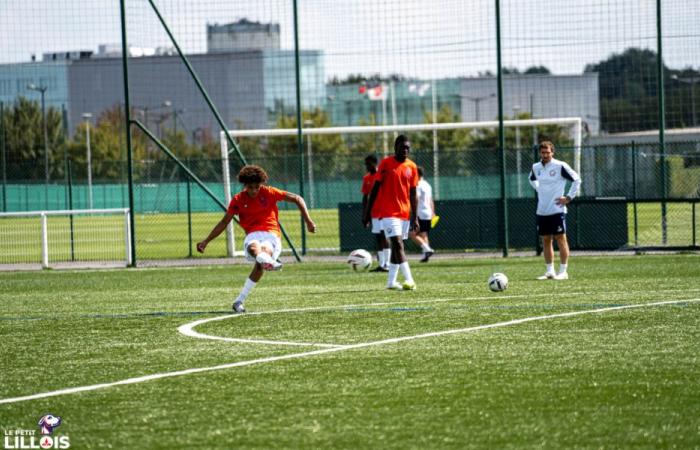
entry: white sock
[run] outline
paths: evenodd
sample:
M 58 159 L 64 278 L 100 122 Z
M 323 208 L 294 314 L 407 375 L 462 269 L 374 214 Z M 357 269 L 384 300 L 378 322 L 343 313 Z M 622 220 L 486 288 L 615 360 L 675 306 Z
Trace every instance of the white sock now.
M 406 283 L 412 283 L 414 282 L 408 262 L 407 261 L 400 264 L 399 267 Z
M 560 266 L 559 273 L 563 273 L 567 272 L 567 270 L 568 264 L 560 264 Z
M 252 290 L 256 285 L 256 282 L 253 281 L 249 278 L 247 278 L 243 288 L 239 295 L 236 299 L 236 303 L 237 302 L 243 303 L 246 299 Z
M 553 263 L 548 263 L 550 264 L 546 264 L 546 272 L 549 273 L 553 273 L 554 271 L 553 267 Z
M 266 264 L 264 263 L 270 264 L 274 263 L 274 261 L 270 255 L 266 252 L 265 251 L 261 251 L 256 257 L 256 262 L 257 262 L 261 264 Z
M 424 253 L 432 251 L 432 250 L 428 244 L 424 242 L 421 246 L 422 252 Z
M 398 273 L 399 269 L 399 264 L 389 263 L 388 266 L 389 270 L 388 275 L 388 279 L 387 286 L 389 287 L 396 283 Z
M 382 250 L 377 251 L 378 263 L 380 267 L 384 267 L 385 265 L 384 255 L 384 251 Z
M 391 259 L 390 260 L 391 253 L 391 249 L 389 248 L 387 248 L 383 250 L 384 256 L 384 263 L 383 267 L 386 267 L 391 264 L 390 263 Z

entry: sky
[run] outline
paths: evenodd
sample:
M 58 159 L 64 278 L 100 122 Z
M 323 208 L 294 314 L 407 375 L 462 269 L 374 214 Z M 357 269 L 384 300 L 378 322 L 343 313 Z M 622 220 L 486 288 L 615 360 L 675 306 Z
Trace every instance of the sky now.
M 388 75 L 392 72 L 423 79 L 474 76 L 487 71 L 495 72 L 496 62 L 495 0 L 408 0 L 379 2 L 375 0 L 298 0 L 301 48 L 324 50 L 326 77 L 342 78 L 352 73 Z M 501 0 L 503 56 L 503 65 L 523 70 L 534 65 L 544 65 L 557 74 L 580 74 L 588 63 L 596 63 L 629 47 L 656 49 L 656 0 Z M 0 63 L 29 61 L 32 54 L 83 49 L 96 51 L 99 44 L 121 43 L 118 0 L 0 0 Z M 186 53 L 206 52 L 206 23 L 228 23 L 241 18 L 280 25 L 282 48 L 292 49 L 294 44 L 292 0 L 272 0 L 154 0 Z M 663 0 L 664 62 L 671 68 L 700 67 L 700 1 Z M 128 40 L 133 45 L 145 47 L 170 46 L 168 38 L 161 28 L 147 0 L 127 0 Z

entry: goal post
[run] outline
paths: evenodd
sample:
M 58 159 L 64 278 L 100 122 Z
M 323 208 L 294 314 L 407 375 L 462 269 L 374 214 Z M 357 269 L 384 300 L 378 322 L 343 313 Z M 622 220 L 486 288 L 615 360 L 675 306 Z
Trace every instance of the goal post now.
M 493 129 L 499 127 L 499 121 L 481 121 L 477 122 L 429 123 L 396 125 L 349 126 L 312 128 L 301 128 L 301 136 L 324 135 L 336 135 L 370 133 L 381 133 L 385 135 L 389 133 L 430 131 L 435 132 L 446 130 L 473 129 Z M 516 128 L 533 127 L 549 125 L 556 125 L 568 127 L 573 144 L 574 156 L 574 171 L 581 173 L 582 117 L 564 117 L 562 118 L 516 119 L 502 121 L 505 127 Z M 254 137 L 263 138 L 289 136 L 294 136 L 298 133 L 296 128 L 277 128 L 270 129 L 228 130 L 229 135 L 234 138 L 245 137 Z M 228 145 L 223 130 L 221 136 L 222 156 L 228 153 Z M 434 159 L 436 159 L 439 151 L 438 144 L 434 137 L 433 142 Z M 434 176 L 436 186 L 439 179 L 438 167 L 436 163 Z M 225 165 L 224 172 L 228 171 L 228 164 Z M 230 187 L 227 183 L 224 187 L 225 190 Z
M 60 264 L 69 267 L 90 267 L 119 266 L 127 267 L 131 264 L 130 211 L 127 207 L 115 209 L 97 209 L 17 212 L 0 213 L 0 266 L 40 265 L 44 268 L 50 268 Z

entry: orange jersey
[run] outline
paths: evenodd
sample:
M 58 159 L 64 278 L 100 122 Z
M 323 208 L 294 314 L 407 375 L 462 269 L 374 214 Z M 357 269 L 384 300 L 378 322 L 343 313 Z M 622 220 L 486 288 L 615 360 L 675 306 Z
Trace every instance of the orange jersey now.
M 364 196 L 365 195 L 369 196 L 373 188 L 378 176 L 379 172 L 375 172 L 374 174 L 368 172 L 363 178 L 361 192 Z M 371 218 L 377 218 L 381 217 L 376 213 L 376 200 L 375 204 L 372 209 L 371 214 Z
M 416 164 L 408 158 L 402 163 L 396 160 L 393 155 L 382 160 L 379 165 L 377 179 L 381 184 L 371 212 L 373 217 L 386 218 L 392 217 L 404 220 L 409 220 L 411 211 L 410 198 L 410 189 L 416 187 L 419 180 L 417 168 Z
M 375 182 L 377 173 L 372 174 L 368 172 L 368 173 L 364 175 L 362 182 L 361 193 L 364 195 L 368 195 L 370 194 Z
M 249 196 L 246 191 L 240 192 L 233 197 L 228 207 L 227 211 L 229 214 L 238 215 L 240 224 L 247 234 L 256 231 L 266 231 L 271 232 L 279 236 L 281 235 L 278 219 L 278 213 L 277 202 L 283 199 L 288 194 L 284 191 L 276 188 L 264 185 L 260 187 L 258 195 L 254 198 Z

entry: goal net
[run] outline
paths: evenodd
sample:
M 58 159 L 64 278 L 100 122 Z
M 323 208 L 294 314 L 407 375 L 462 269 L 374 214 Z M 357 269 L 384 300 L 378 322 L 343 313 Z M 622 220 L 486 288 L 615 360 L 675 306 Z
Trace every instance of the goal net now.
M 124 209 L 98 209 L 59 211 L 39 211 L 0 213 L 0 266 L 13 268 L 32 267 L 40 265 L 44 268 L 59 267 L 81 267 L 128 266 L 131 262 L 129 215 L 129 208 Z
M 439 190 L 441 173 L 448 171 L 440 167 L 440 151 L 464 151 L 470 142 L 493 147 L 498 144 L 487 138 L 497 136 L 499 121 L 481 121 L 475 122 L 429 123 L 398 125 L 378 125 L 316 128 L 308 127 L 301 130 L 303 140 L 306 166 L 303 175 L 310 188 L 310 205 L 315 206 L 314 191 L 315 174 L 328 175 L 329 171 L 323 168 L 329 164 L 328 156 L 319 151 L 313 140 L 322 141 L 324 136 L 327 147 L 335 137 L 336 154 L 342 151 L 360 156 L 372 151 L 385 156 L 393 153 L 392 144 L 394 137 L 400 133 L 408 134 L 416 149 L 416 141 L 422 141 L 423 149 L 432 151 L 432 157 L 428 164 L 431 168 L 430 177 L 436 185 L 435 197 L 440 198 Z M 562 144 L 557 137 L 567 137 L 563 147 L 570 149 L 574 168 L 579 174 L 581 166 L 582 119 L 578 117 L 507 120 L 503 121 L 506 132 L 506 152 L 513 155 L 513 171 L 529 170 L 521 160 L 523 151 L 532 147 L 540 138 L 547 137 L 554 140 L 558 147 Z M 280 146 L 271 145 L 277 139 L 288 138 L 287 146 L 297 144 L 292 138 L 297 134 L 297 128 L 274 129 L 229 130 L 229 134 L 237 140 L 246 156 L 251 151 L 263 157 L 274 157 Z M 230 177 L 227 156 L 230 148 L 223 132 L 220 139 L 222 159 L 225 163 L 222 168 L 226 200 L 230 199 Z M 553 133 L 556 137 L 549 137 Z
M 339 250 L 338 236 L 342 234 L 338 205 L 356 204 L 361 201 L 360 186 L 365 170 L 363 159 L 370 154 L 380 157 L 393 154 L 393 141 L 398 134 L 407 134 L 412 144 L 410 158 L 423 168 L 425 179 L 431 183 L 435 200 L 453 200 L 492 199 L 501 197 L 501 177 L 497 121 L 422 123 L 418 124 L 329 127 L 313 127 L 314 123 L 329 123 L 321 111 L 304 112 L 306 127 L 301 130 L 302 149 L 297 143 L 297 128 L 234 130 L 229 132 L 249 162 L 263 166 L 270 175 L 272 184 L 279 188 L 302 194 L 321 230 L 313 236 L 307 250 L 318 252 Z M 579 117 L 505 120 L 506 186 L 508 198 L 531 198 L 533 194 L 527 180 L 531 165 L 537 158 L 533 144 L 545 139 L 553 140 L 557 146 L 557 155 L 579 170 L 581 163 L 582 121 Z M 222 176 L 226 202 L 231 198 L 230 188 L 237 189 L 234 175 L 240 164 L 234 159 L 226 160 L 230 149 L 226 137 L 221 133 Z M 291 230 L 290 236 L 303 242 L 296 210 L 286 211 L 280 205 L 280 217 Z

